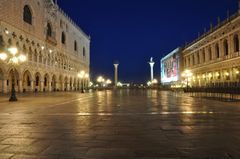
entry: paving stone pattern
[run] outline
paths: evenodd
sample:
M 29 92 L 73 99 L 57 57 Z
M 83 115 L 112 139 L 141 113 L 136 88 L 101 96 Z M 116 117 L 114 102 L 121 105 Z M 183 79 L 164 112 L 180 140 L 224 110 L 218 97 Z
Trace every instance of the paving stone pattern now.
M 190 158 L 197 159 L 240 159 L 240 102 L 230 103 L 190 97 L 185 94 L 178 94 L 170 92 L 151 90 L 118 90 L 116 91 L 102 91 L 82 94 L 74 92 L 70 93 L 59 93 L 18 95 L 19 101 L 15 103 L 8 103 L 8 96 L 0 96 L 0 159 L 111 159 L 186 159 Z

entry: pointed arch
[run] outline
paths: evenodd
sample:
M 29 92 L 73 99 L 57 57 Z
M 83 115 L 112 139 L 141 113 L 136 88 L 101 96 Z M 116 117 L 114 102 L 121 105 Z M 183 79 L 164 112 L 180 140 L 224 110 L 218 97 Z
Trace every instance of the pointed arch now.
M 224 50 L 224 54 L 226 57 L 229 53 L 229 50 L 228 41 L 225 39 L 223 43 Z
M 23 82 L 22 80 L 23 84 L 22 82 L 23 89 L 23 92 L 27 92 L 32 91 L 31 88 L 32 75 L 31 74 L 29 70 L 25 70 L 23 74 L 23 78 L 22 76 Z
M 234 47 L 234 52 L 239 52 L 239 36 L 236 34 L 235 34 L 233 39 Z
M 23 18 L 24 22 L 28 23 L 28 24 L 32 25 L 32 21 L 33 17 L 32 19 L 32 13 L 31 9 L 29 5 L 25 5 L 23 9 Z
M 48 21 L 47 26 L 47 37 L 52 37 L 52 26 Z
M 66 44 L 66 36 L 64 32 L 62 32 L 61 40 L 62 44 Z
M 215 45 L 215 50 L 216 58 L 220 58 L 220 54 L 219 45 L 218 43 L 216 44 Z

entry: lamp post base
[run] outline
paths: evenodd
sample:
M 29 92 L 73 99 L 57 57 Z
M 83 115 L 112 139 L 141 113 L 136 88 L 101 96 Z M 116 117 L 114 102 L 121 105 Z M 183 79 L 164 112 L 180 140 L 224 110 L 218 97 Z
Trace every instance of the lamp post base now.
M 81 93 L 85 93 L 83 88 L 82 90 L 81 88 Z
M 12 91 L 11 96 L 9 100 L 9 102 L 14 102 L 18 101 L 17 96 L 16 98 L 16 94 L 17 93 L 13 92 Z

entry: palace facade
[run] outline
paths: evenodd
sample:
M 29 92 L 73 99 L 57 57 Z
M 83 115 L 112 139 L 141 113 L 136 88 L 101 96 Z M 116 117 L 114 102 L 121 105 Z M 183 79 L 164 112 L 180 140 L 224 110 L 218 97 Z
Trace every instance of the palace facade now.
M 78 90 L 85 85 L 88 85 L 89 77 L 79 79 L 78 73 L 83 71 L 87 74 L 89 74 L 90 58 L 90 37 L 85 34 L 59 7 L 54 0 L 0 0 L 0 47 L 2 53 L 11 47 L 16 47 L 19 51 L 27 56 L 27 62 L 14 66 L 10 65 L 4 61 L 0 59 L 0 92 L 7 93 L 11 91 L 12 82 L 13 82 L 12 78 L 15 77 L 15 88 L 17 92 L 50 91 L 63 91 Z
M 236 86 L 240 85 L 240 45 L 239 41 L 240 35 L 240 12 L 239 12 L 220 23 L 214 28 L 212 27 L 209 32 L 206 33 L 190 44 L 185 47 L 182 52 L 183 58 L 183 70 L 187 70 L 191 72 L 191 77 L 187 77 L 189 81 L 189 85 L 197 87 L 216 86 L 225 86 L 227 87 L 232 86 Z M 183 82 L 186 78 L 182 77 Z

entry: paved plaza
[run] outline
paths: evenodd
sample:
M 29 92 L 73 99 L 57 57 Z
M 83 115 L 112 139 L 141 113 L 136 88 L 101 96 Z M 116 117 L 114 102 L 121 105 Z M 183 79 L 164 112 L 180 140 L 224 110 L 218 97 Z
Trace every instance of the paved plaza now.
M 240 158 L 240 103 L 230 103 L 190 97 L 186 95 L 169 92 L 150 90 L 121 90 L 117 91 L 101 91 L 83 94 L 74 92 L 70 93 L 55 93 L 43 94 L 19 95 L 19 102 L 9 104 L 7 96 L 0 96 L 0 159 L 71 159 L 75 158 L 92 159 L 179 159 L 183 158 L 210 159 L 236 159 Z

